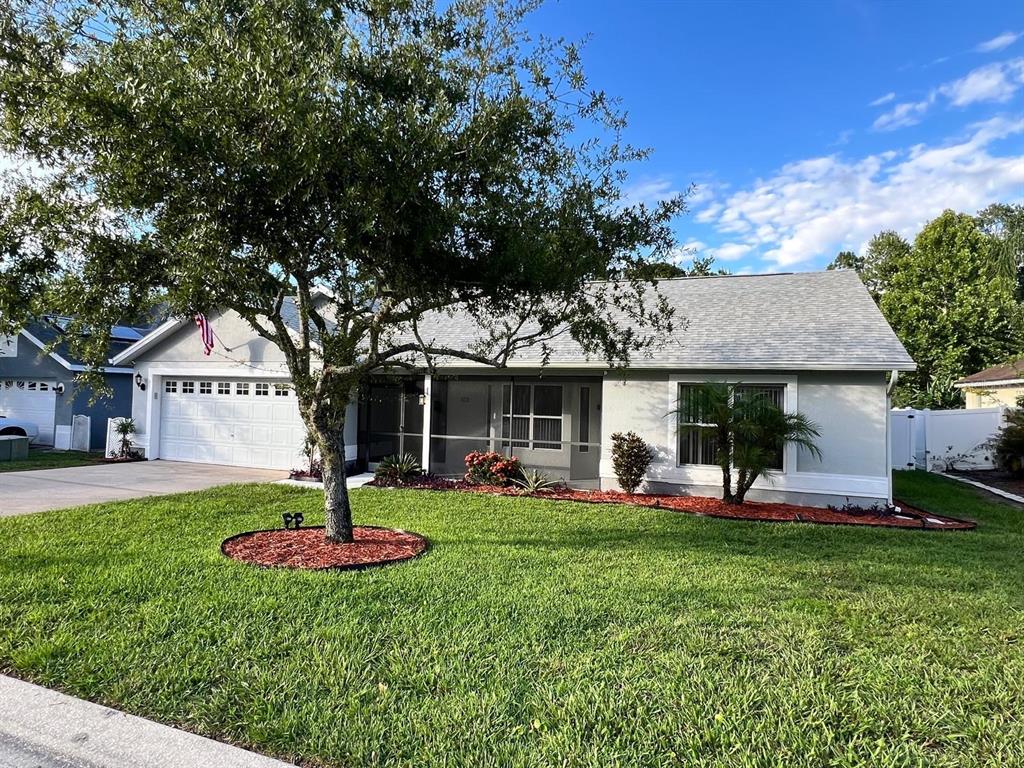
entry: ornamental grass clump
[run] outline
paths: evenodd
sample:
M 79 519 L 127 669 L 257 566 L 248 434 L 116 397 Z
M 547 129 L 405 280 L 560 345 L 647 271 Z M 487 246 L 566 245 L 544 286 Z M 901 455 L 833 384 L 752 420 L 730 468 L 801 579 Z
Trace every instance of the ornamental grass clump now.
M 473 451 L 464 458 L 467 469 L 465 480 L 470 483 L 480 485 L 507 486 L 522 475 L 522 467 L 519 459 L 513 456 L 509 457 L 494 451 Z
M 424 473 L 423 469 L 415 455 L 408 453 L 400 455 L 387 456 L 380 461 L 375 472 L 375 483 L 380 486 L 401 486 L 411 484 L 420 479 Z
M 640 436 L 633 432 L 613 433 L 612 438 L 612 450 L 613 468 L 620 486 L 627 494 L 633 495 L 643 482 L 646 473 L 654 457 L 654 451 Z

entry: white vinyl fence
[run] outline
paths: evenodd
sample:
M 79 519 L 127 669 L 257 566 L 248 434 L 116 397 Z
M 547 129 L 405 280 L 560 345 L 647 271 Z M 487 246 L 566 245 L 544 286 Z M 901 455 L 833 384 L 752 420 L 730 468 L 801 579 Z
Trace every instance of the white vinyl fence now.
M 992 454 L 987 444 L 996 434 L 1004 422 L 1005 407 L 977 409 L 937 410 L 892 409 L 890 434 L 892 469 L 897 470 L 914 468 L 940 472 L 950 469 L 993 469 Z

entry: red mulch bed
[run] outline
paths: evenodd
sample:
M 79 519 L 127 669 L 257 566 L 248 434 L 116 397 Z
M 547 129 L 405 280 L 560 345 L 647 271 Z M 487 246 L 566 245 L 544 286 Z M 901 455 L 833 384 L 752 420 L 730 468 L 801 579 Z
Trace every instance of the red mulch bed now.
M 315 570 L 334 569 L 359 569 L 399 562 L 413 558 L 423 553 L 428 547 L 428 541 L 418 534 L 373 526 L 355 526 L 353 544 L 339 544 L 326 539 L 323 527 L 255 531 L 239 534 L 224 541 L 220 550 L 229 558 L 262 566 Z
M 731 505 L 711 497 L 644 494 L 630 495 L 616 491 L 592 491 L 560 488 L 536 492 L 533 497 L 546 499 L 608 504 L 622 504 L 669 509 L 675 511 L 713 517 L 768 522 L 801 522 L 834 525 L 860 525 L 938 530 L 972 530 L 978 525 L 974 522 L 929 513 L 897 501 L 901 513 L 895 514 L 888 510 L 854 509 L 847 510 L 810 507 L 782 503 L 746 502 L 741 505 Z M 517 487 L 473 485 L 461 480 L 445 480 L 441 478 L 427 477 L 403 487 L 433 490 L 452 490 L 515 496 L 529 495 Z

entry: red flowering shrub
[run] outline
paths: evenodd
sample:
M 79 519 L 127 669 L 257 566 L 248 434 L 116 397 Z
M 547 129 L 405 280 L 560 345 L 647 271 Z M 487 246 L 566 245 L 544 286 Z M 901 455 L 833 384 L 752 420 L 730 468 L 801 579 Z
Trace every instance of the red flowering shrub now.
M 522 469 L 519 459 L 515 457 L 508 457 L 496 452 L 473 451 L 464 458 L 467 469 L 465 480 L 471 484 L 504 486 L 509 484 L 516 478 L 521 477 Z

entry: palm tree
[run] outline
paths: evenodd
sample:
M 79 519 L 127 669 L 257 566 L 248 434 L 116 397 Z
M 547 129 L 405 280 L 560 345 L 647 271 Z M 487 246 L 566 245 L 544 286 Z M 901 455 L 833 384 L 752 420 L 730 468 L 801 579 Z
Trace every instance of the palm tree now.
M 816 424 L 800 413 L 786 413 L 763 392 L 737 389 L 741 385 L 709 381 L 696 387 L 693 397 L 673 413 L 687 424 L 680 424 L 680 429 L 695 430 L 710 438 L 714 443 L 716 461 L 722 470 L 723 502 L 740 505 L 754 482 L 775 464 L 787 444 L 796 444 L 818 458 L 822 454 L 813 439 L 820 435 Z M 734 491 L 732 473 L 735 468 L 737 473 Z

